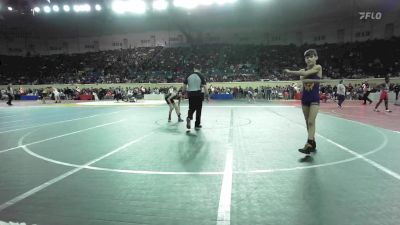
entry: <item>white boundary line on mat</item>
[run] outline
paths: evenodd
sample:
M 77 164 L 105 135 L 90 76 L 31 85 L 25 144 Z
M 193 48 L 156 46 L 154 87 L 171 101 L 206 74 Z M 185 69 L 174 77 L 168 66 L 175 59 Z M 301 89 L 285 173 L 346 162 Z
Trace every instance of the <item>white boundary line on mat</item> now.
M 90 161 L 85 164 L 81 166 L 71 170 L 46 182 L 22 194 L 17 196 L 10 200 L 0 205 L 0 212 L 9 207 L 27 198 L 48 187 L 72 175 L 89 166 L 122 150 L 126 148 L 135 143 L 139 142 L 144 139 L 155 133 L 155 131 L 151 131 L 145 135 L 135 139 L 102 156 Z M 21 147 L 25 149 L 27 147 L 23 145 Z M 22 144 L 22 139 L 20 139 L 20 143 L 18 144 Z
M 74 119 L 58 121 L 59 122 L 53 122 L 40 124 L 27 127 L 14 129 L 10 130 L 2 131 L 0 131 L 0 134 L 12 132 L 21 130 L 25 130 L 27 129 L 39 127 L 51 125 L 58 124 L 75 121 L 85 119 L 92 118 L 101 115 L 113 114 L 126 110 L 119 110 L 119 111 L 104 113 L 95 114 L 90 116 L 83 117 L 79 117 Z
M 25 144 L 23 145 L 28 146 L 44 142 L 55 139 L 79 133 L 94 129 L 110 125 L 121 122 L 125 121 L 125 119 L 117 121 L 108 123 L 107 123 L 91 127 L 76 131 L 53 137 L 37 141 Z M 3 153 L 20 148 L 21 148 L 22 144 L 18 146 L 2 150 L 0 150 L 0 154 Z M 24 138 L 32 132 L 29 132 L 29 133 L 23 136 L 22 138 Z
M 233 123 L 233 109 L 231 109 L 230 116 L 230 124 L 228 141 L 228 145 L 226 155 L 225 165 L 220 194 L 218 210 L 217 219 L 217 225 L 230 225 L 231 219 L 230 220 L 231 210 L 231 198 L 232 190 L 233 168 L 233 145 L 234 147 L 233 128 L 234 128 Z

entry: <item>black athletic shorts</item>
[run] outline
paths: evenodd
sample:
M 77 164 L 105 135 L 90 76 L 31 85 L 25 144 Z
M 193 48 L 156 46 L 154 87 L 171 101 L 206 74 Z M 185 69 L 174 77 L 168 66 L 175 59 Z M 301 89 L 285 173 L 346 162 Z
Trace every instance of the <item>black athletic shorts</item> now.
M 168 102 L 168 98 L 165 98 L 165 101 L 168 103 L 166 104 L 171 104 Z M 170 100 L 173 105 L 174 103 L 174 99 L 172 99 Z

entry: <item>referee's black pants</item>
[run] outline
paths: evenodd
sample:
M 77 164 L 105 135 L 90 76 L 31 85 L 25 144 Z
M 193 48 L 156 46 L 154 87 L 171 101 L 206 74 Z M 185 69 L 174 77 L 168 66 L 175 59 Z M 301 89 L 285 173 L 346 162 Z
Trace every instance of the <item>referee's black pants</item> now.
M 7 104 L 10 105 L 12 104 L 11 101 L 12 103 L 13 97 L 12 95 L 8 93 L 7 96 L 8 94 L 8 99 Z
M 368 90 L 365 94 L 364 92 L 363 98 L 364 102 L 363 104 L 366 104 L 366 101 L 370 101 L 368 102 L 372 103 L 372 100 L 368 97 L 370 93 Z
M 193 115 L 196 111 L 196 117 L 195 126 L 199 126 L 201 123 L 201 116 L 203 97 L 202 93 L 196 94 L 198 93 L 190 95 L 189 93 L 189 103 L 188 118 L 191 120 L 193 120 Z
M 343 103 L 345 99 L 345 95 L 338 94 L 337 97 L 338 101 L 338 105 L 341 106 L 342 106 L 342 102 Z

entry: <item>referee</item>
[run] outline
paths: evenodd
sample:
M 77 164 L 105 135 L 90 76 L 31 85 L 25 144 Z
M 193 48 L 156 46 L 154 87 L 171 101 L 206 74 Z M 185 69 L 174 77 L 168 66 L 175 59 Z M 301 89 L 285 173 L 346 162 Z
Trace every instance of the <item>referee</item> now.
M 195 111 L 196 113 L 195 129 L 201 129 L 201 120 L 202 102 L 204 99 L 204 97 L 208 98 L 208 89 L 204 77 L 200 74 L 201 70 L 199 65 L 194 65 L 193 70 L 194 72 L 189 75 L 185 78 L 183 88 L 183 92 L 187 92 L 187 94 L 189 101 L 189 105 L 188 116 L 186 120 L 187 124 L 187 129 L 191 129 L 191 120 L 193 120 L 193 115 Z M 202 88 L 204 89 L 204 93 L 202 92 Z

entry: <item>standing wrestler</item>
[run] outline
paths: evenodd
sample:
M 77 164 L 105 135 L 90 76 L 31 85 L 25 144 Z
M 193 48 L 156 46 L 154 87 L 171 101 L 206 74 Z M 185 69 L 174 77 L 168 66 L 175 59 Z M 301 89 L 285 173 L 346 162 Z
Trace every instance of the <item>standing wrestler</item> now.
M 322 66 L 316 63 L 318 59 L 317 51 L 314 49 L 310 49 L 304 52 L 305 61 L 307 65 L 307 69 L 302 69 L 298 71 L 292 71 L 287 69 L 284 71 L 288 74 L 296 75 L 300 75 L 300 77 L 303 81 L 302 105 L 302 109 L 304 116 L 307 128 L 308 139 L 305 145 L 302 149 L 299 149 L 300 153 L 309 154 L 316 151 L 315 132 L 316 134 L 316 119 L 319 109 L 320 104 L 319 87 L 320 80 L 322 77 Z
M 385 83 L 382 84 L 377 87 L 380 89 L 381 89 L 380 99 L 376 105 L 374 109 L 375 112 L 379 112 L 378 108 L 380 104 L 384 101 L 385 105 L 386 112 L 392 112 L 392 111 L 388 109 L 388 94 L 390 86 L 390 79 L 387 75 L 387 77 L 385 77 Z

